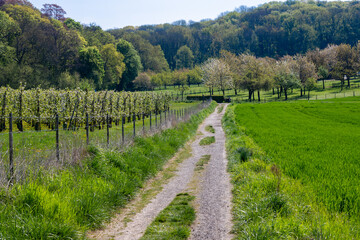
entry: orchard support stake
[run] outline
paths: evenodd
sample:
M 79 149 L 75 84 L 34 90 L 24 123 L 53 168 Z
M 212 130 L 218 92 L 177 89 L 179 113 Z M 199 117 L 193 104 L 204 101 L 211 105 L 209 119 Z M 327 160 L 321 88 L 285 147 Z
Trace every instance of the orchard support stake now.
M 57 113 L 56 115 L 55 127 L 56 129 L 56 158 L 59 163 L 60 161 L 60 154 L 59 139 L 59 117 Z
M 10 113 L 9 116 L 9 184 L 12 185 L 13 185 L 14 179 L 14 170 L 13 153 L 13 120 L 12 113 Z

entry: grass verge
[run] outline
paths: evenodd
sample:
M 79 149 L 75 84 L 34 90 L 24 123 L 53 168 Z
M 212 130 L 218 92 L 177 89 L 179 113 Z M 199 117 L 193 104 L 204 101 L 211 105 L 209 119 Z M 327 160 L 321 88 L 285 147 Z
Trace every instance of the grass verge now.
M 182 194 L 178 194 L 168 207 L 167 207 L 162 211 L 160 213 L 147 229 L 144 235 L 140 240 L 150 240 L 187 239 L 190 235 L 190 227 L 195 219 L 195 211 L 191 203 L 195 198 L 187 193 Z
M 166 130 L 153 136 L 145 138 L 136 138 L 133 145 L 122 152 L 101 149 L 96 147 L 89 147 L 88 151 L 91 156 L 82 162 L 78 164 L 52 174 L 40 170 L 38 177 L 21 185 L 17 184 L 8 190 L 0 189 L 0 239 L 84 239 L 86 230 L 100 227 L 104 221 L 109 219 L 117 208 L 122 207 L 128 202 L 143 185 L 145 181 L 154 176 L 161 169 L 165 162 L 169 159 L 195 134 L 198 126 L 217 106 L 214 101 L 209 107 L 192 116 L 188 122 L 181 123 L 174 128 Z
M 233 232 L 236 236 L 236 239 L 359 239 L 359 235 L 358 231 L 353 229 L 355 225 L 345 214 L 329 212 L 321 203 L 316 201 L 317 198 L 315 193 L 300 182 L 283 174 L 278 166 L 271 163 L 265 153 L 252 139 L 245 134 L 246 128 L 236 125 L 234 110 L 235 106 L 229 106 L 223 120 L 223 124 L 227 139 L 226 146 L 229 162 L 229 173 L 230 171 L 233 187 L 233 207 L 234 225 Z
M 210 162 L 211 155 L 203 155 L 200 159 L 196 164 L 196 166 L 195 170 L 198 171 L 202 170 L 204 165 L 208 164 L 209 160 Z
M 209 145 L 213 143 L 215 143 L 215 137 L 213 136 L 209 137 L 206 137 L 200 140 L 199 144 L 200 146 Z
M 219 106 L 217 110 L 218 115 L 219 114 L 223 111 L 224 107 L 225 106 Z
M 215 133 L 215 128 L 214 130 L 213 126 L 209 125 L 208 124 L 205 128 L 206 131 L 211 133 Z

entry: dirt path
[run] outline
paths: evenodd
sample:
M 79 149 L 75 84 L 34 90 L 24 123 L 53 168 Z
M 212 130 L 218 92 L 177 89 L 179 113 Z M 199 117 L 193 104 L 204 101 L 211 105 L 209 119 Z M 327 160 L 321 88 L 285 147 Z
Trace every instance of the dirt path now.
M 232 227 L 231 218 L 231 189 L 229 177 L 226 170 L 227 162 L 225 152 L 225 137 L 221 125 L 221 120 L 227 105 L 224 104 L 224 110 L 220 113 L 216 110 L 200 125 L 198 137 L 191 145 L 192 156 L 181 163 L 178 168 L 177 175 L 171 179 L 163 188 L 163 189 L 154 199 L 128 222 L 125 227 L 116 219 L 105 229 L 94 235 L 98 239 L 110 239 L 133 240 L 141 238 L 148 226 L 154 219 L 175 197 L 179 193 L 188 191 L 192 191 L 196 196 L 196 220 L 192 228 L 192 233 L 190 239 L 212 239 L 216 240 L 227 239 L 231 239 L 230 231 Z M 210 161 L 200 175 L 194 172 L 196 164 L 203 155 L 211 155 Z M 200 146 L 199 143 L 202 138 L 208 136 L 215 136 L 216 142 L 208 146 Z M 213 126 L 215 130 L 214 134 L 204 131 L 207 125 Z
M 211 156 L 210 160 L 202 175 L 199 179 L 198 186 L 198 192 L 196 198 L 196 203 L 197 207 L 196 212 L 196 220 L 193 225 L 190 240 L 207 239 L 216 239 L 220 240 L 231 239 L 232 237 L 230 233 L 232 226 L 231 217 L 231 187 L 229 174 L 227 172 L 227 161 L 225 147 L 225 135 L 221 125 L 221 121 L 227 105 L 224 105 L 223 111 L 219 114 L 217 114 L 217 110 L 204 121 L 199 130 L 204 133 L 205 136 L 215 136 L 216 142 L 208 146 L 197 146 L 197 148 L 202 148 L 202 151 Z M 215 134 L 211 134 L 203 129 L 208 125 L 214 126 Z

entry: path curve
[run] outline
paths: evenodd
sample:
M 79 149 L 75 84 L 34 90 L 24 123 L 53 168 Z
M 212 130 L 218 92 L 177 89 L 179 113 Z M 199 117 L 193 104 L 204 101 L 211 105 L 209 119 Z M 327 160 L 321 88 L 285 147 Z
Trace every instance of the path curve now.
M 196 220 L 192 227 L 192 233 L 190 239 L 205 239 L 224 240 L 231 239 L 230 231 L 232 227 L 231 218 L 231 190 L 230 179 L 226 170 L 227 166 L 227 162 L 225 152 L 225 136 L 221 126 L 221 120 L 227 106 L 227 104 L 222 104 L 225 108 L 220 114 L 216 109 L 198 128 L 201 133 L 191 145 L 192 151 L 192 156 L 181 163 L 178 168 L 177 175 L 174 177 L 164 186 L 162 191 L 140 212 L 134 216 L 124 229 L 120 223 L 115 229 L 113 225 L 110 229 L 104 229 L 99 239 L 131 240 L 135 240 L 142 237 L 146 229 L 160 212 L 171 203 L 177 194 L 188 191 L 190 183 L 193 179 L 196 164 L 203 155 L 211 155 L 210 161 L 199 178 L 200 182 L 196 182 Z M 215 136 L 216 142 L 208 146 L 200 146 L 199 143 L 202 138 L 208 136 Z M 215 129 L 215 134 L 204 131 L 207 125 L 212 125 Z

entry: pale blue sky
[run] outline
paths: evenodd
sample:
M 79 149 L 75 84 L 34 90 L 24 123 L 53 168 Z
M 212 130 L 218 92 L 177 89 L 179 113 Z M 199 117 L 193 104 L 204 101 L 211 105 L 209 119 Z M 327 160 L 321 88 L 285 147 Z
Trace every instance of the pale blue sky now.
M 66 17 L 70 17 L 84 24 L 95 23 L 104 29 L 117 28 L 128 26 L 137 26 L 151 24 L 171 23 L 180 19 L 198 21 L 207 18 L 215 19 L 221 13 L 227 11 L 231 11 L 242 5 L 251 6 L 258 6 L 271 0 L 179 0 L 175 1 L 167 0 L 101 0 L 103 1 L 88 0 L 29 0 L 33 5 L 39 9 L 46 3 L 54 3 L 60 5 L 67 13 Z

